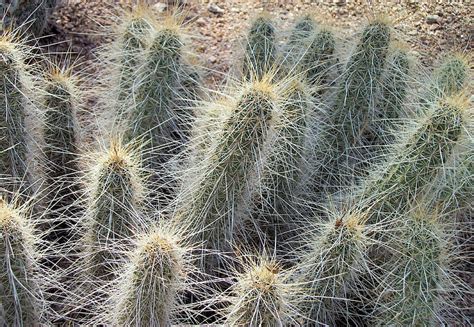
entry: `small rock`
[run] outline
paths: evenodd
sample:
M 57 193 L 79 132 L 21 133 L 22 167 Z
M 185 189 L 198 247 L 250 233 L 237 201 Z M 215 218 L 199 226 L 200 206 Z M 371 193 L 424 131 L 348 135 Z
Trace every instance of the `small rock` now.
M 213 3 L 210 3 L 208 6 L 208 11 L 215 14 L 223 14 L 225 11 L 217 5 Z
M 438 23 L 439 19 L 439 16 L 437 15 L 430 15 L 426 17 L 426 20 L 427 24 L 431 24 Z
M 205 18 L 203 17 L 201 17 L 196 20 L 196 24 L 201 27 L 206 26 L 207 24 L 207 22 Z
M 411 36 L 415 36 L 419 33 L 415 30 L 410 30 L 407 34 Z
M 214 56 L 212 54 L 209 58 L 209 62 L 211 63 L 215 63 L 217 60 L 218 59 Z

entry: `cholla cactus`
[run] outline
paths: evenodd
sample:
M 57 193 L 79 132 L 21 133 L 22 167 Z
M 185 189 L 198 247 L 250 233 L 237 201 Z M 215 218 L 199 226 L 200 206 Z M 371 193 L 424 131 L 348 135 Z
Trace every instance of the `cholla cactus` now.
M 28 134 L 26 126 L 26 110 L 30 102 L 32 95 L 32 81 L 24 62 L 28 52 L 27 48 L 12 33 L 4 32 L 0 37 L 0 80 L 1 86 L 0 99 L 0 177 L 6 185 L 7 190 L 11 192 L 20 189 L 25 190 L 21 186 L 27 183 L 28 139 Z
M 123 247 L 129 245 L 131 239 L 143 226 L 143 219 L 140 214 L 144 202 L 144 186 L 142 180 L 142 174 L 140 170 L 140 162 L 134 150 L 132 145 L 125 146 L 118 140 L 113 140 L 107 152 L 94 155 L 93 159 L 97 161 L 91 170 L 89 178 L 87 206 L 85 230 L 86 259 L 88 263 L 89 274 L 98 282 L 111 280 L 115 275 L 117 268 L 123 258 Z
M 249 80 L 253 78 L 259 79 L 261 78 L 272 69 L 276 59 L 276 32 L 275 27 L 271 19 L 268 15 L 262 14 L 255 19 L 251 26 L 248 36 L 243 67 L 243 74 L 245 78 Z
M 296 322 L 299 317 L 299 315 L 293 302 L 294 298 L 292 296 L 297 289 L 296 286 L 289 283 L 289 273 L 279 264 L 273 260 L 262 258 L 256 258 L 243 263 L 243 271 L 235 275 L 235 281 L 230 290 L 231 294 L 228 299 L 230 305 L 227 309 L 225 324 L 231 326 L 250 326 L 255 327 L 260 326 L 264 327 L 285 326 Z
M 238 230 L 242 228 L 243 222 L 238 213 L 242 210 L 239 206 L 243 205 L 244 194 L 258 182 L 248 179 L 258 166 L 270 126 L 270 121 L 276 105 L 276 99 L 275 86 L 269 82 L 269 78 L 264 78 L 260 81 L 244 85 L 243 89 L 235 101 L 228 103 L 229 115 L 224 121 L 221 129 L 213 144 L 206 148 L 206 154 L 202 156 L 201 164 L 193 175 L 193 179 L 184 187 L 175 217 L 179 221 L 189 227 L 193 234 L 195 242 L 202 242 L 205 250 L 229 251 L 229 245 L 234 242 Z M 217 263 L 207 259 L 206 269 L 214 267 Z
M 184 307 L 180 305 L 180 292 L 190 289 L 190 274 L 192 270 L 190 256 L 191 250 L 185 243 L 182 236 L 169 226 L 155 227 L 148 233 L 139 238 L 137 246 L 130 256 L 130 261 L 126 264 L 123 274 L 118 280 L 118 289 L 113 296 L 113 306 L 110 313 L 112 325 L 120 326 L 170 326 L 178 313 L 182 316 Z
M 36 261 L 38 258 L 35 248 L 37 242 L 38 242 L 28 221 L 24 216 L 24 212 L 19 208 L 15 207 L 12 203 L 7 203 L 3 197 L 0 197 L 0 313 L 0 325 L 5 326 L 36 326 L 40 324 L 40 320 L 42 307 L 39 302 L 41 295 L 38 287 L 35 282 L 35 277 Z

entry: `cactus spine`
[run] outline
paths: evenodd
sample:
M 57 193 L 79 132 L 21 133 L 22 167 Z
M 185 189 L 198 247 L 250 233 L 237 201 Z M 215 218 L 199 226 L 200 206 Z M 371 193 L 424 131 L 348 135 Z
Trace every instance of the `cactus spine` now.
M 323 28 L 322 29 L 308 38 L 305 52 L 299 64 L 302 66 L 304 75 L 305 75 L 308 85 L 317 89 L 327 86 L 329 72 L 331 67 L 334 63 L 333 58 L 335 50 L 335 39 L 333 34 L 329 29 Z M 318 90 L 320 94 L 322 90 Z
M 169 227 L 165 229 L 156 229 L 141 238 L 136 249 L 133 253 L 123 275 L 120 279 L 119 292 L 116 299 L 116 306 L 112 308 L 113 324 L 123 326 L 170 326 L 173 318 L 173 311 L 177 308 L 179 297 L 179 292 L 185 288 L 188 268 L 188 253 L 179 236 L 171 234 Z
M 259 220 L 258 225 L 264 230 L 268 237 L 267 242 L 274 240 L 282 241 L 281 236 L 281 231 L 290 229 L 292 222 L 284 218 L 286 209 L 291 211 L 291 202 L 296 186 L 299 181 L 303 163 L 304 144 L 307 133 L 308 112 L 310 101 L 305 85 L 295 79 L 290 85 L 283 96 L 281 110 L 278 121 L 274 123 L 274 140 L 269 140 L 272 144 L 260 172 L 262 180 L 254 192 L 253 197 L 255 216 L 251 220 Z
M 392 270 L 387 275 L 384 282 L 385 292 L 381 291 L 383 302 L 379 304 L 379 311 L 376 317 L 378 325 L 389 325 L 432 326 L 447 323 L 442 316 L 442 308 L 449 304 L 449 293 L 453 287 L 459 293 L 463 288 L 454 281 L 450 265 L 451 245 L 446 242 L 446 235 L 441 224 L 439 214 L 420 208 L 416 208 L 410 212 L 405 214 L 399 228 L 399 232 L 395 241 L 396 247 L 392 249 L 394 253 L 390 263 Z
M 38 302 L 40 293 L 35 281 L 34 270 L 37 257 L 35 250 L 35 246 L 36 240 L 31 227 L 20 209 L 15 208 L 12 204 L 7 203 L 4 199 L 0 197 L 0 261 L 1 265 L 0 272 L 0 325 L 5 326 L 34 326 L 39 325 L 41 308 Z
M 305 298 L 301 303 L 301 310 L 305 317 L 305 326 L 316 326 L 323 324 L 336 325 L 341 318 L 346 324 L 354 318 L 348 308 L 350 293 L 357 290 L 358 277 L 367 267 L 368 259 L 365 253 L 371 244 L 370 229 L 364 224 L 366 212 L 348 211 L 347 213 L 335 215 L 322 225 L 320 230 L 310 242 L 308 252 L 301 257 L 301 263 L 295 274 L 296 282 L 301 284 L 305 292 L 299 295 Z
M 222 251 L 227 251 L 234 240 L 237 231 L 243 224 L 237 213 L 244 193 L 250 186 L 248 178 L 255 169 L 260 157 L 269 127 L 269 123 L 275 106 L 275 98 L 274 87 L 265 77 L 263 80 L 246 86 L 236 103 L 232 104 L 230 116 L 224 121 L 220 134 L 216 139 L 205 159 L 205 165 L 201 171 L 197 181 L 192 183 L 190 191 L 184 193 L 186 198 L 177 212 L 177 219 L 188 225 L 195 234 L 196 242 L 203 242 L 204 248 Z M 217 263 L 206 263 L 206 268 L 210 268 Z
M 231 288 L 230 306 L 227 310 L 226 320 L 225 324 L 231 326 L 260 326 L 264 327 L 283 326 L 296 321 L 295 310 L 291 302 L 291 295 L 296 289 L 294 286 L 288 283 L 288 275 L 276 261 L 260 258 L 245 265 L 243 273 L 237 273 L 235 283 Z
M 25 123 L 26 115 L 26 108 L 28 101 L 27 96 L 30 94 L 29 89 L 32 83 L 24 63 L 24 56 L 26 50 L 22 44 L 16 42 L 16 38 L 13 34 L 5 33 L 0 37 L 0 52 L 1 56 L 0 63 L 0 81 L 1 85 L 0 98 L 0 176 L 7 185 L 7 190 L 11 192 L 22 189 L 27 180 L 27 157 L 28 153 L 27 140 L 27 131 Z
M 75 80 L 70 71 L 53 67 L 49 73 L 44 100 L 44 124 L 43 131 L 44 145 L 43 152 L 45 156 L 46 182 L 48 188 L 48 205 L 53 215 L 52 219 L 58 219 L 62 221 L 49 232 L 52 239 L 57 239 L 64 236 L 64 230 L 69 230 L 71 224 L 63 215 L 67 213 L 73 214 L 71 205 L 78 199 L 78 188 L 75 179 L 77 172 L 79 129 L 76 115 L 78 92 Z
M 270 18 L 265 15 L 260 15 L 252 24 L 248 36 L 243 68 L 243 74 L 246 79 L 249 80 L 253 78 L 257 79 L 261 78 L 272 69 L 276 59 L 276 32 L 275 27 Z
M 183 58 L 183 41 L 181 35 L 180 26 L 177 18 L 169 17 L 160 28 L 153 31 L 149 48 L 146 50 L 145 61 L 136 79 L 138 85 L 135 105 L 131 107 L 129 127 L 124 139 L 129 140 L 136 138 L 143 138 L 150 153 L 149 157 L 153 157 L 160 160 L 148 160 L 151 169 L 158 169 L 172 152 L 174 148 L 172 133 L 178 130 L 177 125 L 180 119 L 175 111 L 174 104 L 179 78 L 179 73 Z
M 144 191 L 140 173 L 140 164 L 131 146 L 123 146 L 119 140 L 113 140 L 107 153 L 100 154 L 94 157 L 95 161 L 99 157 L 99 161 L 93 169 L 91 175 L 87 214 L 86 229 L 86 237 L 85 241 L 89 258 L 90 275 L 100 281 L 110 280 L 114 276 L 122 258 L 121 254 L 121 247 L 126 246 L 141 226 L 142 221 L 139 212 L 143 203 L 143 197 Z
M 47 24 L 48 19 L 53 9 L 55 8 L 57 0 L 19 0 L 11 3 L 4 1 L 0 5 L 0 14 L 4 17 L 2 25 L 8 25 L 6 26 L 0 26 L 0 30 L 4 30 L 8 29 L 9 25 L 23 29 L 31 33 L 35 36 L 40 36 L 43 32 Z

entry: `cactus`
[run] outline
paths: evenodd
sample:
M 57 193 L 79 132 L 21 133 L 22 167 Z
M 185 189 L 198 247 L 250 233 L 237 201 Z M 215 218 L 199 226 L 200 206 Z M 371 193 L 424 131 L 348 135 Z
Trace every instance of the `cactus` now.
M 243 273 L 237 273 L 235 277 L 235 283 L 231 286 L 229 299 L 230 305 L 227 309 L 225 325 L 234 326 L 260 326 L 264 327 L 279 326 L 285 326 L 297 322 L 298 314 L 292 302 L 292 293 L 296 291 L 296 286 L 289 284 L 289 275 L 276 261 L 263 258 L 258 258 L 244 264 Z
M 0 98 L 1 102 L 0 107 L 0 176 L 4 181 L 9 192 L 13 192 L 18 190 L 25 191 L 28 180 L 27 176 L 28 136 L 25 120 L 26 120 L 26 109 L 29 104 L 31 92 L 32 81 L 24 63 L 27 50 L 14 34 L 10 33 L 4 33 L 0 38 L 0 68 L 1 74 L 0 78 L 1 88 Z
M 144 187 L 140 170 L 140 164 L 132 145 L 123 146 L 120 140 L 112 140 L 108 152 L 94 155 L 94 160 L 99 159 L 91 171 L 89 190 L 89 197 L 87 201 L 86 232 L 85 241 L 89 272 L 98 282 L 107 281 L 113 278 L 123 257 L 120 248 L 129 244 L 130 239 L 143 227 L 143 219 L 139 216 L 143 205 Z
M 311 15 L 305 15 L 299 19 L 296 23 L 289 37 L 288 44 L 289 47 L 294 47 L 301 46 L 306 38 L 310 37 L 316 29 L 317 25 L 315 21 Z
M 382 91 L 378 112 L 378 118 L 374 120 L 369 128 L 371 136 L 371 143 L 383 147 L 393 142 L 394 138 L 394 130 L 401 119 L 406 118 L 406 104 L 409 90 L 410 76 L 410 70 L 413 66 L 412 61 L 403 45 L 392 46 L 389 56 L 386 69 L 382 83 Z
M 252 197 L 254 205 L 251 224 L 256 224 L 257 229 L 262 228 L 267 237 L 266 241 L 274 241 L 282 242 L 282 232 L 290 230 L 293 222 L 284 218 L 287 211 L 292 211 L 292 196 L 295 192 L 302 171 L 304 144 L 307 134 L 307 125 L 310 100 L 305 85 L 296 80 L 291 81 L 288 88 L 282 96 L 283 102 L 279 118 L 274 124 L 275 135 L 269 152 L 266 157 L 260 173 L 262 179 L 258 188 L 256 188 Z
M 309 37 L 305 48 L 306 50 L 299 64 L 301 65 L 304 74 L 309 85 L 317 89 L 321 93 L 321 88 L 327 87 L 329 72 L 334 63 L 333 58 L 335 50 L 335 39 L 333 34 L 328 28 L 323 28 Z
M 77 176 L 79 129 L 76 116 L 77 102 L 80 96 L 76 86 L 77 82 L 69 70 L 52 67 L 48 75 L 47 84 L 45 89 L 44 106 L 45 107 L 43 132 L 44 144 L 43 152 L 45 156 L 46 183 L 48 188 L 48 206 L 51 211 L 51 220 L 60 219 L 59 223 L 48 231 L 50 241 L 56 239 L 60 240 L 71 227 L 72 222 L 67 220 L 63 215 L 74 214 L 71 206 L 78 198 L 78 186 L 75 180 Z
M 383 213 L 399 212 L 406 206 L 407 202 L 431 184 L 445 164 L 462 138 L 463 131 L 470 123 L 466 101 L 461 101 L 456 97 L 446 98 L 439 101 L 427 112 L 423 114 L 418 118 L 413 127 L 407 127 L 405 133 L 400 140 L 395 143 L 391 158 L 378 169 L 374 170 L 362 187 L 362 197 L 370 200 L 373 214 L 369 218 L 369 222 L 374 223 L 384 217 Z
M 428 103 L 444 96 L 451 96 L 460 92 L 466 85 L 469 80 L 470 63 L 468 58 L 464 55 L 455 53 L 444 57 L 442 61 L 433 74 L 432 81 L 429 86 L 429 93 L 427 97 Z
M 375 97 L 380 82 L 388 51 L 391 33 L 391 28 L 387 23 L 381 20 L 375 20 L 366 26 L 356 47 L 346 66 L 338 89 L 333 107 L 329 114 L 329 122 L 322 132 L 323 140 L 317 157 L 324 158 L 316 169 L 317 174 L 314 178 L 315 190 L 336 191 L 343 185 L 352 181 L 354 172 L 358 174 L 358 165 L 364 163 L 366 147 L 363 147 L 367 128 L 375 118 L 375 111 L 374 107 Z
M 309 249 L 300 257 L 300 263 L 294 275 L 295 283 L 300 284 L 304 292 L 297 295 L 302 298 L 301 305 L 301 311 L 305 318 L 304 326 L 317 326 L 321 324 L 337 325 L 337 322 L 347 324 L 356 320 L 356 314 L 348 309 L 349 299 L 358 288 L 358 276 L 368 269 L 369 261 L 366 253 L 372 244 L 373 240 L 370 236 L 374 231 L 364 223 L 366 212 L 348 211 L 342 214 L 330 213 L 329 221 L 322 224 L 318 233 L 309 240 Z
M 153 170 L 158 169 L 168 158 L 174 152 L 173 133 L 180 133 L 176 125 L 184 118 L 178 116 L 174 106 L 178 85 L 180 78 L 179 74 L 183 59 L 183 42 L 180 23 L 176 17 L 168 17 L 164 23 L 152 33 L 150 45 L 146 51 L 145 62 L 136 78 L 137 84 L 136 103 L 131 108 L 129 114 L 129 123 L 124 139 L 129 140 L 136 138 L 143 138 L 150 153 L 146 159 L 146 164 Z
M 229 117 L 224 121 L 222 129 L 203 161 L 203 166 L 195 180 L 190 184 L 188 190 L 183 191 L 184 197 L 174 218 L 188 226 L 194 234 L 195 242 L 203 242 L 204 249 L 212 250 L 227 251 L 235 239 L 236 231 L 242 227 L 242 221 L 237 214 L 239 205 L 247 188 L 251 185 L 248 179 L 251 173 L 257 167 L 269 127 L 269 123 L 275 106 L 275 98 L 274 87 L 266 77 L 262 80 L 246 86 L 236 102 L 231 104 L 231 111 Z M 218 264 L 210 259 L 205 261 L 206 270 Z
M 146 41 L 153 28 L 154 18 L 147 14 L 150 9 L 145 6 L 139 5 L 133 9 L 131 13 L 122 17 L 121 23 L 117 28 L 117 38 L 112 51 L 108 55 L 108 60 L 114 60 L 118 62 L 118 81 L 116 81 L 118 89 L 118 94 L 112 94 L 113 98 L 117 100 L 117 107 L 119 118 L 131 101 L 133 106 L 133 95 L 135 94 L 134 81 L 136 76 L 135 71 L 139 69 L 146 46 Z
M 169 226 L 165 228 L 156 228 L 139 239 L 137 247 L 133 252 L 123 274 L 119 279 L 119 291 L 114 296 L 115 301 L 111 311 L 113 325 L 122 326 L 169 326 L 175 318 L 176 309 L 183 310 L 179 305 L 179 293 L 189 287 L 187 274 L 191 268 L 189 260 L 189 250 L 183 242 L 182 237 L 173 233 Z
M 377 324 L 381 326 L 391 325 L 402 326 L 429 326 L 450 324 L 443 315 L 443 308 L 448 307 L 454 308 L 454 304 L 450 302 L 450 291 L 459 292 L 458 297 L 468 286 L 462 286 L 453 273 L 451 263 L 455 256 L 455 247 L 447 242 L 449 235 L 444 231 L 439 214 L 422 208 L 416 208 L 404 215 L 397 234 L 397 238 L 392 244 L 393 255 L 390 264 L 392 270 L 387 274 L 383 284 L 385 289 L 381 293 L 382 302 L 378 304 L 378 311 L 375 316 Z M 460 324 L 459 319 L 454 320 Z M 449 315 L 455 313 L 450 311 Z
M 4 30 L 11 25 L 25 30 L 29 33 L 31 33 L 35 36 L 40 36 L 43 32 L 47 24 L 49 16 L 54 9 L 56 5 L 57 0 L 21 0 L 6 4 L 4 0 L 0 5 L 0 9 L 3 19 L 1 29 Z
M 276 45 L 275 43 L 276 33 L 274 25 L 270 18 L 265 15 L 259 15 L 252 24 L 248 36 L 243 67 L 243 76 L 248 80 L 261 78 L 272 69 L 276 59 Z
M 38 257 L 35 248 L 37 241 L 30 225 L 21 209 L 14 206 L 13 203 L 7 203 L 4 199 L 0 197 L 0 260 L 1 264 L 0 277 L 0 325 L 5 326 L 35 326 L 39 325 L 41 315 L 40 294 L 38 286 L 35 281 L 35 275 L 36 261 Z

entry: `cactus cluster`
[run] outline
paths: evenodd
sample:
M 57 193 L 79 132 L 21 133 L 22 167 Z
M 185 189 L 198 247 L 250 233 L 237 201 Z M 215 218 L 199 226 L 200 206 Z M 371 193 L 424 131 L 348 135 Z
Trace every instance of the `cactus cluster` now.
M 157 13 L 143 3 L 123 15 L 111 31 L 115 39 L 97 55 L 95 80 L 89 80 L 76 69 L 34 53 L 24 38 L 31 34 L 5 30 L 0 40 L 0 326 L 102 325 L 107 326 L 162 326 L 222 323 L 231 326 L 425 326 L 470 324 L 466 312 L 472 288 L 465 281 L 466 259 L 470 257 L 468 227 L 473 210 L 473 139 L 471 57 L 465 54 L 447 54 L 430 73 L 416 59 L 388 19 L 371 18 L 349 44 L 334 29 L 304 14 L 285 35 L 270 14 L 258 15 L 251 23 L 239 60 L 220 92 L 208 91 L 191 46 L 189 23 L 182 12 Z M 40 33 L 45 8 L 36 1 L 16 1 L 7 12 L 36 17 L 21 26 L 33 34 Z M 81 136 L 81 110 L 91 94 L 100 136 L 90 145 Z

